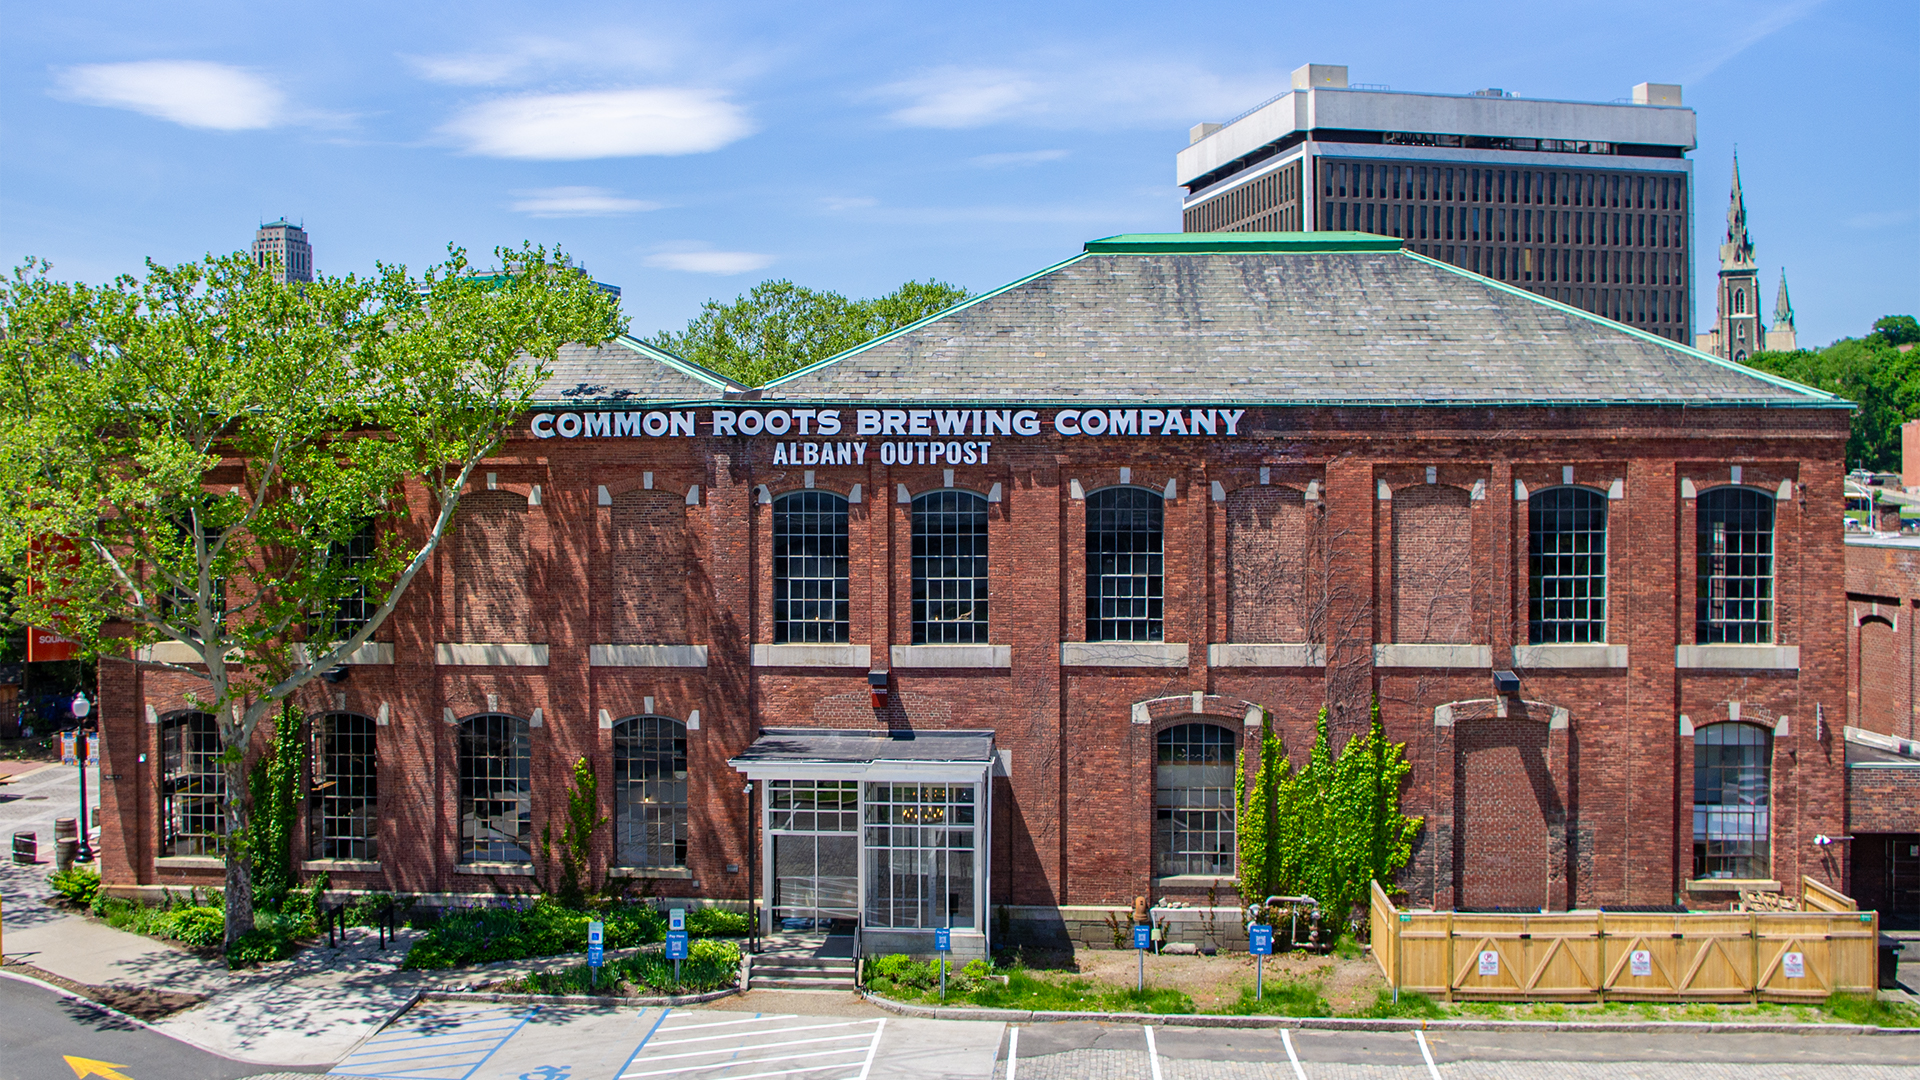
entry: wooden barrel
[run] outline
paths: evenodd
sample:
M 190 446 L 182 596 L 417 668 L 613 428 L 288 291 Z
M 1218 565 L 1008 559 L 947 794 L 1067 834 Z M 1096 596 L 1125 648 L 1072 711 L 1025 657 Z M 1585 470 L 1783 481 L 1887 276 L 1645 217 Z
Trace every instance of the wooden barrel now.
M 69 817 L 55 818 L 54 825 L 54 839 L 56 844 L 62 840 L 72 840 L 77 841 L 78 834 L 77 827 L 77 819 Z
M 75 839 L 57 837 L 55 841 L 55 871 L 66 871 L 71 869 L 76 862 L 78 845 Z
M 12 855 L 14 863 L 32 864 L 37 862 L 37 833 L 30 831 L 22 831 L 13 833 Z

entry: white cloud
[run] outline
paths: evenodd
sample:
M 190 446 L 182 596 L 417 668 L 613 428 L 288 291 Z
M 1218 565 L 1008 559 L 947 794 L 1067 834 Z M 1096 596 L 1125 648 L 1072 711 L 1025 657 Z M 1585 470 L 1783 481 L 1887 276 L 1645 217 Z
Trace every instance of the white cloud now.
M 498 53 L 494 54 L 472 54 L 461 56 L 406 56 L 406 60 L 422 77 L 431 81 L 455 85 L 494 85 L 508 81 L 528 67 L 532 58 L 524 53 Z
M 1063 159 L 1069 156 L 1069 151 L 1062 149 L 1053 149 L 1022 152 L 1011 152 L 980 155 L 969 159 L 969 163 L 977 167 L 990 168 L 1030 166 Z
M 1909 209 L 1858 213 L 1843 220 L 1849 228 L 1870 230 L 1883 229 L 1906 224 L 1920 216 L 1920 212 Z
M 833 212 L 838 212 L 870 208 L 878 205 L 878 200 L 872 197 L 862 196 L 827 196 L 820 199 L 821 205 L 826 209 Z
M 515 191 L 519 199 L 510 207 L 515 211 L 545 218 L 589 216 L 609 216 L 660 209 L 661 203 L 623 197 L 610 189 L 579 186 L 556 187 Z
M 130 110 L 192 127 L 225 130 L 270 128 L 285 119 L 285 97 L 273 84 L 244 68 L 208 62 L 155 60 L 123 63 L 82 65 L 66 69 L 58 77 L 58 95 L 83 103 Z
M 649 155 L 678 155 L 716 150 L 753 132 L 744 111 L 710 90 L 655 88 L 508 97 L 476 106 L 457 117 L 442 129 L 472 153 L 505 158 L 568 160 Z
M 774 262 L 774 256 L 768 254 L 737 251 L 716 251 L 693 245 L 677 245 L 648 256 L 644 261 L 645 265 L 659 269 L 720 275 L 733 275 L 761 269 Z
M 1823 4 L 1826 0 L 1794 0 L 1770 11 L 1756 13 L 1744 7 L 1740 9 L 1741 16 L 1724 46 L 1716 52 L 1709 53 L 1703 62 L 1682 77 L 1686 84 L 1699 83 L 1753 45 L 1806 16 Z M 1713 29 L 1720 30 L 1717 23 Z
M 1105 57 L 1097 64 L 1053 57 L 1032 64 L 1031 70 L 943 66 L 873 89 L 862 97 L 895 103 L 887 118 L 903 126 L 951 129 L 1013 123 L 1059 128 L 1137 128 L 1190 123 L 1196 118 L 1233 114 L 1287 86 L 1285 76 L 1278 72 L 1247 77 L 1224 77 L 1206 67 Z

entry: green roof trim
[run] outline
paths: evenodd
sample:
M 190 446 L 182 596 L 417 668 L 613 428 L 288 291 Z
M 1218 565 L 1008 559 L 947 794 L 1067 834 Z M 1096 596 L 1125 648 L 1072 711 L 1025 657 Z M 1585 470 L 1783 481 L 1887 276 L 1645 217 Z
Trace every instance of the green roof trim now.
M 1402 255 L 1473 280 L 1487 286 L 1558 310 L 1586 321 L 1600 324 L 1611 330 L 1623 333 L 1742 374 L 1773 386 L 1803 394 L 1819 405 L 1854 408 L 1855 404 L 1836 395 L 1711 354 L 1698 349 L 1549 298 L 1411 250 L 1405 250 Z
M 744 384 L 711 369 L 628 334 L 619 334 L 612 341 L 690 377 L 724 391 L 735 392 L 748 389 Z
M 1122 234 L 1086 242 L 1083 249 L 1090 254 L 1199 254 L 1245 252 L 1389 252 L 1401 250 L 1405 241 L 1398 238 L 1362 232 L 1340 231 L 1316 232 L 1242 232 Z

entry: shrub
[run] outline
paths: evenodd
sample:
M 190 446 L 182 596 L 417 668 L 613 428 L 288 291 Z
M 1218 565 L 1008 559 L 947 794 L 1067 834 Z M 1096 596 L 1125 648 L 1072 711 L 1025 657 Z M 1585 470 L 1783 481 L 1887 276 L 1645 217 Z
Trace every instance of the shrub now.
M 1394 1002 L 1392 990 L 1383 989 L 1377 992 L 1375 1001 L 1369 1006 L 1355 1012 L 1356 1016 L 1375 1019 L 1400 1018 L 1440 1019 L 1447 1015 L 1445 1008 L 1428 995 L 1417 991 L 1402 991 L 1398 1002 Z
M 690 909 L 686 914 L 686 929 L 691 937 L 739 938 L 747 936 L 751 929 L 751 920 L 745 913 L 710 907 Z
M 639 904 L 614 905 L 597 912 L 569 909 L 544 898 L 527 907 L 482 907 L 443 913 L 409 950 L 402 967 L 413 969 L 436 969 L 573 952 L 585 952 L 587 924 L 598 917 L 604 924 L 604 945 L 609 951 L 664 941 L 665 921 L 650 907 Z
M 66 870 L 56 871 L 49 876 L 49 883 L 58 895 L 66 902 L 78 906 L 91 907 L 100 889 L 100 877 L 95 869 L 76 865 Z
M 674 980 L 673 963 L 665 958 L 663 950 L 653 949 L 612 960 L 600 970 L 597 980 L 586 964 L 575 964 L 557 971 L 535 973 L 500 983 L 502 991 L 548 994 L 618 994 L 629 989 L 643 993 L 695 993 L 727 988 L 736 985 L 741 951 L 737 942 L 708 939 L 690 941 L 688 958 L 682 962 L 679 981 Z

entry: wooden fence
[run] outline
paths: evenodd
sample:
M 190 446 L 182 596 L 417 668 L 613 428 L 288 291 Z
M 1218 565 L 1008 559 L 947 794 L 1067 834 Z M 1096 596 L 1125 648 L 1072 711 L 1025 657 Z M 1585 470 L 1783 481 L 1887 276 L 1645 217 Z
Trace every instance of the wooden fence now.
M 1479 914 L 1438 911 L 1403 911 L 1395 907 L 1376 881 L 1372 887 L 1371 922 L 1372 952 L 1391 986 L 1456 1000 L 1811 1001 L 1839 991 L 1876 996 L 1878 913 L 1857 911 L 1849 897 L 1804 878 L 1800 911 L 1649 914 L 1584 911 L 1542 914 Z

